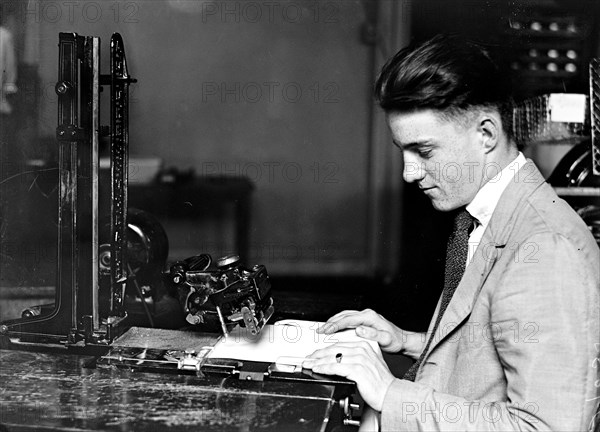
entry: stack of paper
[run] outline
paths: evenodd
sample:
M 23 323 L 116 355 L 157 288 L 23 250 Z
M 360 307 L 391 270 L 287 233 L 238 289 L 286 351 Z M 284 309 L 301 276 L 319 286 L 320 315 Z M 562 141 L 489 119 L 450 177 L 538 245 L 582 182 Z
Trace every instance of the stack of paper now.
M 315 330 L 325 323 L 319 322 L 295 320 L 283 320 L 271 325 L 266 325 L 258 335 L 254 336 L 244 328 L 238 327 L 231 332 L 227 338 L 223 337 L 216 345 L 208 357 L 274 363 L 292 365 L 300 365 L 305 358 L 315 351 L 332 345 L 338 342 L 351 342 L 368 341 L 376 352 L 381 352 L 376 342 L 364 339 L 357 336 L 354 329 L 345 330 L 331 335 L 318 334 Z

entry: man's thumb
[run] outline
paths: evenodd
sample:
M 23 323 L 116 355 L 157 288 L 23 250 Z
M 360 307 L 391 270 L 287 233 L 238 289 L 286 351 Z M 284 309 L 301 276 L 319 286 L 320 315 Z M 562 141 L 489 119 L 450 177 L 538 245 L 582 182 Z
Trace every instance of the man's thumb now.
M 356 334 L 360 337 L 371 340 L 377 341 L 379 345 L 383 345 L 384 346 L 390 343 L 389 336 L 388 332 L 379 331 L 375 328 L 363 326 L 356 327 Z

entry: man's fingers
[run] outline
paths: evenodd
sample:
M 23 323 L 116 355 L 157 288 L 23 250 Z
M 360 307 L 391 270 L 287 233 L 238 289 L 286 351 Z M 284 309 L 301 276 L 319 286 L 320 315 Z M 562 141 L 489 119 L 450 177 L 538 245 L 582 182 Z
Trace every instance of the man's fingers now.
M 314 369 L 315 366 L 322 364 L 333 363 L 337 363 L 336 358 L 337 354 L 342 351 L 339 348 L 336 352 L 331 352 L 324 350 L 319 350 L 313 353 L 306 358 L 302 363 L 302 367 L 308 369 Z M 344 356 L 342 352 L 342 361 Z
M 345 310 L 329 318 L 326 323 L 317 329 L 316 332 L 320 334 L 331 334 L 344 329 L 347 327 L 342 327 L 343 323 L 340 324 L 340 320 L 342 320 L 345 318 L 350 317 L 359 313 L 358 311 L 350 310 Z
M 345 368 L 346 371 L 350 366 L 357 366 L 364 362 L 364 356 L 354 348 L 350 347 L 338 346 L 336 347 L 319 350 L 307 358 L 302 365 L 304 368 L 311 369 L 316 372 L 319 370 L 325 374 L 331 373 L 334 374 L 339 374 L 336 370 L 341 367 Z M 333 371 L 328 373 L 324 370 Z
M 341 342 L 318 350 L 306 357 L 306 361 L 316 360 L 334 362 L 338 353 L 341 353 L 343 359 L 343 356 L 353 355 L 355 356 L 361 353 L 370 353 L 375 354 L 375 352 L 370 345 L 366 342 L 351 343 L 345 342 Z
M 359 342 L 358 344 L 342 343 L 316 351 L 303 362 L 302 366 L 320 374 L 341 376 L 356 382 L 359 392 L 367 404 L 377 410 L 381 410 L 386 389 L 393 380 L 393 376 L 382 359 L 377 357 L 368 342 Z
M 344 310 L 334 315 L 327 320 L 327 322 L 335 321 L 336 320 L 345 316 L 353 314 L 360 313 L 359 311 L 355 310 Z
M 319 333 L 330 334 L 347 329 L 355 328 L 363 324 L 369 324 L 365 318 L 364 314 L 360 313 L 351 313 L 353 314 L 348 314 L 339 318 L 334 321 L 329 322 L 323 327 Z
M 328 375 L 336 375 L 344 377 L 353 380 L 357 373 L 357 369 L 361 366 L 350 362 L 350 359 L 345 359 L 348 361 L 345 364 L 342 359 L 342 363 L 325 363 L 315 364 L 312 368 L 313 372 Z
M 362 324 L 365 324 L 376 328 L 380 328 L 384 324 L 388 322 L 373 310 L 369 309 L 365 309 L 361 311 L 350 310 L 343 311 L 331 317 L 323 328 L 331 329 L 333 325 L 337 325 L 339 331 L 347 328 L 354 328 Z

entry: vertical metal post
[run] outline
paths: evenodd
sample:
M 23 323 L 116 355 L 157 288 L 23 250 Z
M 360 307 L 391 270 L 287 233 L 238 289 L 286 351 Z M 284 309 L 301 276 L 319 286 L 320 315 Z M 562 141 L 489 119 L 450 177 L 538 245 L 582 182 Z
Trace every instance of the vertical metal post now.
M 62 327 L 59 331 L 66 335 L 74 331 L 77 326 L 76 318 L 77 252 L 77 178 L 78 174 L 77 157 L 77 140 L 82 138 L 82 132 L 78 125 L 80 116 L 79 97 L 79 59 L 83 49 L 83 40 L 75 34 L 61 33 L 59 47 L 59 78 L 56 88 L 58 96 L 58 117 L 57 138 L 59 146 L 59 175 L 58 260 L 55 313 L 59 317 L 53 321 L 49 327 Z
M 97 187 L 96 172 L 98 153 L 96 131 L 92 125 L 97 124 L 98 88 L 98 74 L 94 67 L 98 63 L 99 43 L 98 38 L 82 37 L 75 34 L 61 33 L 60 41 L 59 81 L 56 88 L 59 98 L 57 135 L 59 143 L 60 184 L 59 207 L 59 241 L 58 278 L 57 289 L 60 294 L 56 306 L 65 313 L 68 305 L 70 316 L 69 342 L 75 342 L 78 333 L 85 327 L 90 330 L 88 325 L 84 325 L 84 317 L 92 317 L 94 313 L 93 297 L 97 287 L 97 271 L 94 267 L 97 262 L 97 195 L 92 192 Z M 71 296 L 65 304 L 67 293 Z
M 111 316 L 123 316 L 125 312 L 124 308 L 125 292 L 128 274 L 126 264 L 127 242 L 126 236 L 127 228 L 127 197 L 128 175 L 128 146 L 129 142 L 128 129 L 129 119 L 128 104 L 128 92 L 130 83 L 135 81 L 129 76 L 126 61 L 123 40 L 119 34 L 115 33 L 111 38 L 110 80 L 111 90 L 111 237 L 111 292 L 110 306 Z
M 596 58 L 591 60 L 589 70 L 590 92 L 589 98 L 590 102 L 591 138 L 592 148 L 593 175 L 600 175 L 600 59 Z
M 92 123 L 91 127 L 92 133 L 92 188 L 92 224 L 93 228 L 92 239 L 92 295 L 93 329 L 98 331 L 100 327 L 99 298 L 98 300 L 99 288 L 99 182 L 99 133 L 100 127 L 99 123 L 100 115 L 100 39 L 96 37 L 92 38 L 93 44 L 92 69 L 93 73 L 92 78 Z
M 77 145 L 78 174 L 76 179 L 77 185 L 76 217 L 77 243 L 77 281 L 75 293 L 76 297 L 77 328 L 81 331 L 84 327 L 90 337 L 90 326 L 83 326 L 83 317 L 97 323 L 92 327 L 99 328 L 99 321 L 95 299 L 98 291 L 98 133 L 99 111 L 99 70 L 100 42 L 98 38 L 92 37 L 81 37 L 84 41 L 80 69 L 79 99 L 80 113 L 79 126 L 81 130 L 82 136 Z

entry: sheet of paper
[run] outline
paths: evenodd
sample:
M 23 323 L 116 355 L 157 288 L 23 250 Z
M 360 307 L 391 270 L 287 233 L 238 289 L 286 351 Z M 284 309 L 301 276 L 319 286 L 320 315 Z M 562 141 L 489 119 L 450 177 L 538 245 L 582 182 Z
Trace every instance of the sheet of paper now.
M 231 332 L 227 338 L 222 338 L 215 346 L 213 350 L 207 357 L 212 358 L 221 358 L 274 363 L 292 365 L 300 365 L 305 358 L 316 350 L 330 346 L 338 342 L 357 342 L 366 340 L 357 336 L 354 329 L 345 330 L 331 335 L 317 334 L 316 330 L 324 323 L 311 321 L 293 320 L 284 320 L 265 326 L 259 335 L 253 336 L 244 328 L 238 327 Z M 376 352 L 380 352 L 378 344 L 372 341 L 368 341 Z

